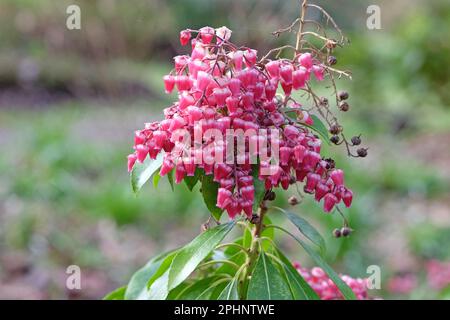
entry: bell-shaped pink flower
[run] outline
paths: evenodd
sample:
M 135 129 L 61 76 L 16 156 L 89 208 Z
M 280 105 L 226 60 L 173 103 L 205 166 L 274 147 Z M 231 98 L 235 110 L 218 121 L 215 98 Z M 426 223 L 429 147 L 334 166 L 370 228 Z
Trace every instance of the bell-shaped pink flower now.
M 301 65 L 307 69 L 309 69 L 313 66 L 313 62 L 312 57 L 310 53 L 304 53 L 299 56 L 299 61 Z
M 335 169 L 330 173 L 330 177 L 333 181 L 336 186 L 342 186 L 344 183 L 344 172 L 340 169 Z
M 236 96 L 240 94 L 241 80 L 237 78 L 231 78 L 228 83 L 228 87 L 232 93 L 233 96 Z
M 315 189 L 317 184 L 320 180 L 321 179 L 319 175 L 314 173 L 308 173 L 306 177 L 306 184 L 304 188 L 304 191 L 311 194 L 314 193 Z
M 135 146 L 136 153 L 138 162 L 142 163 L 145 159 L 149 151 L 149 150 L 148 146 L 140 144 L 140 145 Z
M 344 203 L 347 208 L 351 206 L 353 198 L 353 192 L 351 190 L 347 189 L 346 189 L 343 194 L 342 199 Z
M 329 190 L 328 186 L 324 183 L 320 181 L 321 182 L 318 182 L 315 188 L 315 199 L 316 201 L 320 201 L 329 191 Z
M 253 67 L 256 63 L 257 58 L 257 54 L 256 50 L 252 49 L 249 49 L 244 52 L 244 58 L 245 62 L 248 67 Z
M 168 94 L 169 94 L 173 91 L 175 84 L 175 77 L 171 75 L 165 75 L 163 78 L 165 88 L 165 92 Z
M 186 170 L 185 169 L 182 161 L 178 161 L 178 162 L 175 168 L 175 183 L 179 184 L 184 178 L 186 174 Z
M 323 81 L 324 79 L 324 73 L 325 71 L 323 67 L 318 65 L 314 65 L 312 68 L 312 70 L 314 74 L 318 81 Z
M 249 201 L 253 202 L 254 198 L 254 187 L 253 185 L 249 185 L 249 186 L 242 187 L 240 190 L 242 196 L 245 200 L 249 200 Z
M 215 32 L 215 30 L 211 27 L 205 26 L 207 27 L 203 27 L 199 30 L 200 32 L 201 39 L 204 44 L 210 44 L 214 36 Z
M 162 177 L 169 173 L 174 167 L 174 163 L 172 159 L 169 157 L 165 156 L 163 162 L 161 166 L 160 172 L 160 176 Z
M 128 172 L 132 172 L 131 171 L 137 159 L 136 153 L 135 155 L 134 153 L 127 156 L 128 164 L 127 162 Z
M 197 75 L 197 86 L 199 90 L 204 91 L 213 80 L 212 81 L 212 76 L 208 73 L 203 71 L 199 71 Z
M 231 200 L 232 194 L 232 192 L 227 189 L 223 188 L 219 188 L 217 198 L 216 206 L 219 208 L 224 209 L 231 203 L 232 199 Z
M 299 69 L 294 71 L 293 74 L 293 89 L 297 90 L 302 88 L 304 87 L 306 82 L 307 72 L 305 68 L 304 67 L 300 67 Z
M 280 65 L 279 61 L 275 60 L 276 61 L 271 61 L 265 65 L 266 69 L 271 77 L 274 78 L 275 78 L 279 77 L 280 73 Z
M 337 197 L 333 194 L 331 193 L 327 193 L 324 197 L 324 204 L 323 208 L 326 213 L 327 213 L 331 212 L 334 207 L 338 202 L 338 201 Z
M 271 101 L 275 96 L 276 92 L 276 87 L 274 85 L 270 84 L 269 84 L 265 86 L 265 93 L 267 100 Z
M 184 46 L 188 44 L 190 39 L 191 39 L 191 34 L 190 30 L 186 29 L 187 30 L 182 30 L 180 33 L 180 42 L 182 46 Z

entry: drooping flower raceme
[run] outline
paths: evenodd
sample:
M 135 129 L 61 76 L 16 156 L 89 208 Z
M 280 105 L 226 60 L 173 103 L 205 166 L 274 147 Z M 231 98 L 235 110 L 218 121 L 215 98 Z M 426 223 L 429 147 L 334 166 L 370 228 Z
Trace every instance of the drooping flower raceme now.
M 308 269 L 295 262 L 294 266 L 311 287 L 319 296 L 321 300 L 341 300 L 344 298 L 338 288 L 322 269 L 318 267 L 313 267 L 312 269 Z M 367 279 L 353 278 L 347 275 L 340 275 L 341 279 L 348 285 L 355 295 L 358 300 L 364 300 L 368 299 L 367 284 Z
M 243 212 L 250 218 L 255 200 L 255 178 L 263 182 L 267 191 L 280 186 L 285 190 L 293 183 L 304 182 L 304 192 L 314 195 L 316 201 L 323 201 L 323 210 L 328 213 L 341 201 L 349 208 L 353 196 L 352 191 L 345 187 L 343 171 L 335 168 L 334 161 L 321 156 L 321 141 L 311 129 L 313 118 L 300 104 L 289 98 L 294 90 L 302 90 L 314 77 L 318 82 L 324 79 L 324 67 L 309 51 L 298 54 L 294 59 L 258 60 L 257 51 L 246 47 L 238 47 L 230 42 L 231 30 L 225 27 L 217 29 L 206 27 L 199 30 L 185 30 L 180 33 L 181 45 L 191 44 L 191 54 L 174 57 L 174 70 L 163 78 L 166 93 L 178 92 L 178 100 L 164 110 L 164 121 L 145 123 L 145 128 L 135 132 L 134 152 L 128 156 L 128 170 L 132 170 L 136 162 L 143 162 L 148 155 L 153 160 L 162 152 L 164 156 L 159 174 L 163 176 L 174 170 L 176 184 L 193 175 L 200 169 L 204 175 L 212 175 L 218 184 L 217 207 L 226 210 L 231 219 Z

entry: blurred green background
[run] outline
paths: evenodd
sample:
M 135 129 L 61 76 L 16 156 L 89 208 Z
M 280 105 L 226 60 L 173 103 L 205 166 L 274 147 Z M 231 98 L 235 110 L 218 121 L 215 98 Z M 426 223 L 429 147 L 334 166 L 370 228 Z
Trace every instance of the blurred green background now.
M 178 43 L 178 34 L 181 29 L 226 25 L 233 30 L 233 41 L 257 48 L 261 54 L 276 45 L 294 41 L 292 34 L 274 38 L 271 32 L 287 25 L 298 15 L 298 0 L 133 0 L 64 1 L 2 0 L 0 4 L 0 298 L 83 298 L 94 299 L 127 282 L 131 274 L 154 254 L 187 242 L 198 233 L 208 214 L 200 196 L 189 192 L 184 185 L 177 186 L 173 194 L 165 180 L 156 191 L 149 184 L 138 198 L 132 194 L 126 170 L 126 155 L 131 151 L 133 132 L 147 122 L 162 118 L 162 109 L 174 98 L 163 94 L 161 77 L 171 69 L 172 56 L 187 52 Z M 337 51 L 338 67 L 353 70 L 353 81 L 341 80 L 338 87 L 350 91 L 351 112 L 340 114 L 347 136 L 363 133 L 363 140 L 370 150 L 366 159 L 348 159 L 342 147 L 330 147 L 325 153 L 336 154 L 337 165 L 345 169 L 347 182 L 355 193 L 354 206 L 346 211 L 355 232 L 349 239 L 333 239 L 331 231 L 342 224 L 338 215 L 325 215 L 317 204 L 307 199 L 293 210 L 312 222 L 324 234 L 328 247 L 328 261 L 340 272 L 364 278 L 368 265 L 380 265 L 382 274 L 382 290 L 372 290 L 371 296 L 386 298 L 449 298 L 448 277 L 442 276 L 441 286 L 431 286 L 426 266 L 433 260 L 450 261 L 450 38 L 450 4 L 447 0 L 319 1 L 333 16 L 351 40 L 351 45 Z M 82 290 L 67 290 L 65 269 L 72 264 L 80 265 L 82 272 Z M 381 7 L 382 29 L 370 31 L 366 26 L 366 9 L 372 3 Z M 81 7 L 81 30 L 67 30 L 66 9 L 72 3 Z M 298 247 L 280 234 L 278 239 L 293 258 L 310 267 L 310 262 Z M 293 191 L 278 196 L 278 205 L 286 206 L 286 199 Z M 321 19 L 319 15 L 310 12 L 311 19 Z

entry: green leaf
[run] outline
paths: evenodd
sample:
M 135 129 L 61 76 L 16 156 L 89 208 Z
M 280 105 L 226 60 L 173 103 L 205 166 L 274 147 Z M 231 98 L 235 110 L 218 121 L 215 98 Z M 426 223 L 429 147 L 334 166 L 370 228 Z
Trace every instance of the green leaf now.
M 161 177 L 159 173 L 160 172 L 156 172 L 153 176 L 153 184 L 154 188 L 157 188 Z
M 307 221 L 301 217 L 291 212 L 277 207 L 273 207 L 276 209 L 284 213 L 287 217 L 298 229 L 303 235 L 316 245 L 317 245 L 321 253 L 323 256 L 326 250 L 326 246 L 325 242 L 323 238 L 317 230 Z
M 207 230 L 198 236 L 187 245 L 180 250 L 173 260 L 170 269 L 168 287 L 170 291 L 181 283 L 193 272 L 200 262 L 206 258 L 231 230 L 235 224 L 235 220 L 232 221 Z
M 310 115 L 313 120 L 313 125 L 310 126 L 302 123 L 304 125 L 312 129 L 321 135 L 324 140 L 329 144 L 330 144 L 330 140 L 327 128 L 326 127 L 323 123 L 317 116 L 312 114 L 313 115 Z
M 167 270 L 170 265 L 171 261 L 175 255 L 177 251 L 172 251 L 160 255 L 152 259 L 143 267 L 136 272 L 132 277 L 127 287 L 125 295 L 125 299 L 129 300 L 133 300 L 148 299 L 148 290 L 149 282 L 153 283 L 154 280 Z
M 160 152 L 154 160 L 147 156 L 143 163 L 136 162 L 131 172 L 130 179 L 133 192 L 137 194 L 145 183 L 149 180 L 152 175 L 159 169 L 163 161 L 164 152 Z
M 160 277 L 156 278 L 152 284 L 149 288 L 147 294 L 146 299 L 151 300 L 162 300 L 166 299 L 169 293 L 169 285 L 168 287 L 169 279 L 170 267 L 164 271 Z
M 324 270 L 332 281 L 334 282 L 340 291 L 343 295 L 345 299 L 350 300 L 355 300 L 356 298 L 355 294 L 350 288 L 339 276 L 325 261 L 315 250 L 311 248 L 303 241 L 297 237 L 293 235 L 291 235 L 304 249 L 316 264 Z
M 208 299 L 207 295 L 208 289 L 211 289 L 211 285 L 216 279 L 217 281 L 217 277 L 209 277 L 201 279 L 200 279 L 186 287 L 176 298 L 176 300 L 195 300 L 203 295 L 203 299 Z
M 302 299 L 311 300 L 318 300 L 320 299 L 317 294 L 300 274 L 294 267 L 289 259 L 277 248 L 276 251 L 278 256 L 283 263 L 283 267 L 294 299 L 297 300 L 304 300 Z
M 125 292 L 127 288 L 126 286 L 118 288 L 117 289 L 107 294 L 103 299 L 104 300 L 124 300 L 125 298 Z
M 174 169 L 170 171 L 167 175 L 168 180 L 171 187 L 172 191 L 174 191 L 174 179 L 173 177 L 174 173 Z
M 219 186 L 217 182 L 213 181 L 213 175 L 204 175 L 202 179 L 202 193 L 204 201 L 208 209 L 212 215 L 217 221 L 220 220 L 223 210 L 216 206 L 218 190 Z
M 217 300 L 239 300 L 238 287 L 238 280 L 234 277 L 226 286 L 220 294 Z
M 246 254 L 241 250 L 240 249 L 233 246 L 229 246 L 224 250 L 225 258 L 226 259 L 237 264 L 237 265 L 241 265 L 245 263 L 246 258 Z M 236 269 L 228 264 L 224 263 L 215 270 L 216 274 L 228 274 L 232 276 L 236 273 Z M 238 239 L 233 242 L 240 245 L 242 245 L 242 237 Z
M 253 166 L 252 164 L 252 172 L 254 188 L 255 189 L 254 193 L 255 197 L 254 196 L 253 212 L 257 212 L 264 198 L 266 192 L 265 187 L 265 183 L 259 179 L 259 163 L 258 165 L 254 164 Z
M 196 168 L 194 176 L 185 176 L 183 180 L 190 191 L 192 191 L 195 186 L 200 179 L 203 173 L 203 170 L 199 168 Z
M 270 239 L 273 240 L 275 235 L 274 228 L 263 228 L 262 232 L 261 233 L 261 237 L 265 237 Z M 267 251 L 272 245 L 273 244 L 269 241 L 266 240 L 262 242 L 262 245 L 263 249 Z M 266 215 L 265 215 L 263 219 L 263 224 L 266 225 L 271 225 L 272 223 L 271 219 Z
M 289 288 L 279 271 L 272 263 L 269 258 L 262 250 L 260 253 L 251 277 L 248 288 L 247 299 L 252 300 L 286 300 L 293 299 Z

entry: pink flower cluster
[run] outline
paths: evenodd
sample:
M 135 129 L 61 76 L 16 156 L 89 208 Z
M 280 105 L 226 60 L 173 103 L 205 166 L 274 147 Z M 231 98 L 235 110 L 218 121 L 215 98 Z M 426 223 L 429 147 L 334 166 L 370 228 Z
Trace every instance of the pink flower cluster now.
M 308 283 L 311 287 L 319 296 L 321 300 L 339 300 L 343 299 L 343 297 L 336 285 L 332 281 L 320 267 L 314 267 L 310 270 L 301 266 L 299 263 L 295 262 L 294 267 L 298 270 L 301 275 Z M 341 275 L 341 279 L 350 287 L 356 296 L 358 300 L 364 300 L 368 299 L 367 284 L 367 280 L 359 278 L 354 279 L 346 275 Z
M 444 262 L 436 260 L 429 260 L 426 265 L 427 277 L 427 281 L 430 287 L 436 290 L 442 290 L 450 285 L 450 262 Z
M 214 175 L 214 179 L 219 185 L 217 206 L 227 211 L 231 219 L 242 212 L 250 217 L 255 196 L 251 157 L 257 156 L 260 161 L 258 178 L 265 182 L 266 191 L 279 186 L 286 190 L 292 183 L 305 181 L 304 191 L 314 195 L 317 201 L 323 200 L 324 211 L 329 212 L 342 200 L 347 207 L 351 205 L 353 194 L 344 185 L 343 172 L 334 168 L 334 161 L 321 158 L 321 140 L 308 129 L 313 123 L 311 116 L 297 103 L 287 103 L 292 91 L 303 89 L 313 74 L 318 81 L 323 80 L 325 67 L 308 52 L 297 55 L 293 60 L 283 59 L 258 61 L 256 49 L 238 47 L 230 42 L 231 31 L 225 27 L 216 29 L 205 27 L 197 31 L 185 30 L 180 33 L 181 45 L 191 44 L 192 51 L 190 55 L 181 55 L 174 58 L 175 69 L 163 78 L 166 92 L 170 93 L 175 89 L 178 93 L 178 100 L 164 111 L 165 119 L 159 122 L 146 123 L 145 128 L 135 132 L 134 152 L 128 156 L 128 170 L 132 169 L 136 161 L 143 162 L 148 155 L 154 160 L 160 152 L 164 151 L 164 158 L 160 171 L 161 177 L 175 169 L 175 182 L 179 183 L 187 176 L 193 176 L 197 168 L 203 169 L 205 175 Z M 229 147 L 226 141 L 219 141 L 205 134 L 201 142 L 202 147 L 182 152 L 175 147 L 180 137 L 175 133 L 181 128 L 193 136 L 196 131 L 205 132 L 212 128 L 224 134 L 230 130 L 279 131 L 277 139 L 256 135 L 245 138 L 258 144 L 257 154 L 251 154 L 247 144 L 243 154 L 238 154 L 233 164 L 226 161 L 225 156 L 216 157 Z M 271 153 L 271 145 L 279 145 L 278 163 L 273 162 L 275 155 Z M 295 121 L 285 114 L 285 108 L 297 115 Z M 280 86 L 286 98 L 281 98 L 275 94 Z M 261 173 L 263 168 L 268 169 L 269 174 Z M 269 157 L 263 158 L 263 153 Z

